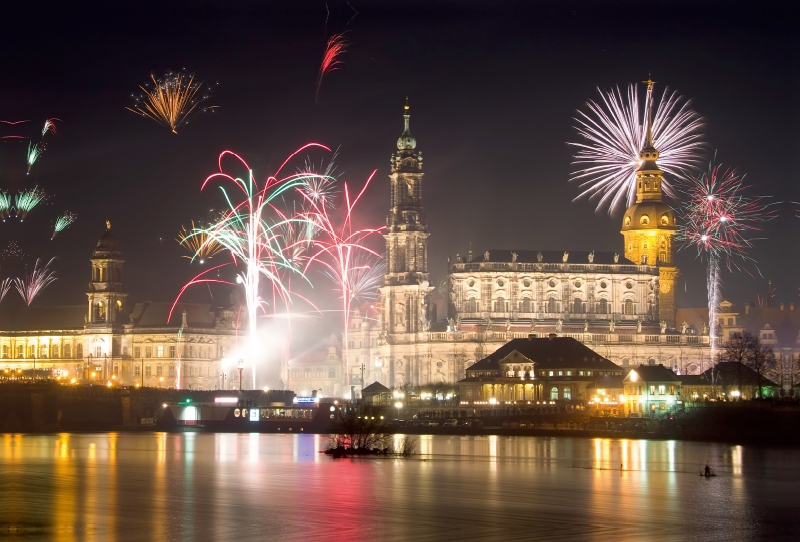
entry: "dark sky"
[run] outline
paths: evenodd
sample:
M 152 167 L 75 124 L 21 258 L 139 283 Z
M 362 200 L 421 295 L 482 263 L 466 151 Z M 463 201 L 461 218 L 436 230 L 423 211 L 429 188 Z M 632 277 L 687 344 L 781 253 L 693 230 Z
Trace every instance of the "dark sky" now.
M 204 216 L 206 207 L 222 205 L 217 191 L 200 192 L 201 182 L 215 169 L 218 152 L 229 148 L 245 156 L 262 179 L 291 152 L 310 140 L 341 148 L 337 163 L 345 181 L 358 186 L 377 168 L 376 179 L 360 205 L 359 226 L 383 225 L 388 205 L 388 163 L 402 129 L 402 103 L 407 94 L 412 105 L 412 130 L 425 157 L 424 200 L 429 222 L 431 270 L 436 284 L 444 277 L 447 255 L 486 248 L 621 251 L 620 218 L 595 213 L 593 203 L 572 201 L 578 189 L 568 182 L 574 113 L 601 88 L 641 81 L 650 71 L 658 84 L 679 90 L 707 120 L 706 141 L 723 163 L 738 166 L 757 192 L 785 201 L 797 200 L 798 57 L 797 14 L 777 3 L 693 2 L 555 2 L 377 1 L 350 0 L 358 15 L 343 1 L 328 0 L 327 34 L 347 30 L 351 46 L 340 69 L 324 78 L 319 106 L 313 103 L 317 70 L 326 40 L 326 1 L 244 2 L 87 3 L 51 10 L 3 11 L 0 117 L 5 120 L 60 118 L 59 132 L 28 180 L 24 180 L 24 148 L 15 142 L 2 145 L 0 181 L 4 187 L 36 181 L 52 195 L 49 205 L 34 210 L 25 224 L 0 224 L 1 244 L 16 238 L 29 258 L 58 256 L 58 280 L 36 303 L 79 303 L 85 300 L 89 255 L 108 218 L 126 254 L 127 287 L 132 299 L 172 300 L 193 271 L 174 240 L 181 225 Z M 124 110 L 131 93 L 153 73 L 184 68 L 217 85 L 213 99 L 219 112 L 195 118 L 177 134 Z M 725 277 L 725 295 L 737 303 L 756 298 L 772 277 L 780 301 L 796 301 L 799 223 L 791 205 L 783 205 L 780 217 L 767 225 L 754 253 L 764 278 L 739 273 Z M 684 273 L 678 302 L 685 307 L 705 304 L 703 269 L 689 249 L 677 259 Z M 80 220 L 51 242 L 48 226 L 59 209 L 77 211 Z M 0 275 L 14 274 L 14 264 L 0 263 Z M 200 289 L 188 297 L 200 301 L 207 297 Z M 320 279 L 317 288 L 321 295 L 330 287 Z

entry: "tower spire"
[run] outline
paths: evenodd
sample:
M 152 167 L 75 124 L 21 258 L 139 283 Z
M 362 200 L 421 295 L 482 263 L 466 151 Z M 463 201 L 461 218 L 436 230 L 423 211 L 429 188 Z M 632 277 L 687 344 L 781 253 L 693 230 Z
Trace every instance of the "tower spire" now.
M 648 79 L 642 83 L 647 84 L 647 124 L 646 128 L 647 132 L 646 137 L 646 148 L 653 148 L 652 127 L 652 106 L 653 102 L 652 93 L 655 82 L 651 78 L 650 73 L 648 73 Z

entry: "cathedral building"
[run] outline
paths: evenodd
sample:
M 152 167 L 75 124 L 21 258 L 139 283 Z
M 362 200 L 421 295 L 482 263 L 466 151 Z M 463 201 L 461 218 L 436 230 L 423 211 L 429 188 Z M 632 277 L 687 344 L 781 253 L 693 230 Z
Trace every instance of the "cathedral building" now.
M 86 304 L 67 306 L 4 306 L 0 314 L 0 368 L 7 374 L 31 369 L 46 370 L 63 381 L 85 384 L 140 386 L 189 389 L 219 389 L 238 388 L 236 360 L 228 359 L 236 347 L 235 311 L 194 303 L 178 303 L 169 321 L 171 303 L 142 302 L 130 305 L 124 287 L 124 258 L 108 223 L 90 258 L 91 271 Z
M 407 103 L 404 112 L 404 129 L 391 160 L 390 180 L 391 192 L 385 237 L 387 270 L 377 303 L 357 310 L 351 320 L 346 366 L 351 382 L 360 382 L 363 364 L 365 384 L 375 381 L 391 386 L 455 383 L 466 376 L 466 369 L 513 339 L 554 336 L 574 338 L 621 367 L 662 364 L 682 373 L 698 373 L 710 367 L 710 345 L 707 322 L 696 326 L 676 321 L 675 282 L 680 273 L 673 261 L 673 239 L 677 231 L 674 213 L 662 200 L 662 173 L 657 166 L 658 150 L 653 147 L 651 113 L 648 109 L 647 141 L 640 154 L 642 164 L 636 174 L 636 202 L 624 212 L 621 230 L 623 242 L 620 253 L 490 249 L 480 254 L 457 255 L 449 264 L 446 320 L 438 321 L 432 301 L 433 289 L 428 271 L 428 231 L 423 204 L 423 160 L 410 129 L 410 111 Z M 648 108 L 652 106 L 652 82 L 648 82 Z

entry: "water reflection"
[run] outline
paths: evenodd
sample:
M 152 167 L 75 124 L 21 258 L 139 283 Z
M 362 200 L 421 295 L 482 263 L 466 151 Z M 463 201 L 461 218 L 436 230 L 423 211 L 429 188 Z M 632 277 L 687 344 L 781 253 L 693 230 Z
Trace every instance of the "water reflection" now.
M 800 477 L 800 451 L 666 441 L 475 436 L 420 436 L 415 457 L 334 460 L 318 453 L 327 445 L 326 436 L 310 435 L 111 433 L 107 434 L 3 435 L 0 505 L 0 524 L 25 526 L 56 540 L 194 540 L 269 539 L 438 540 L 444 538 L 466 540 L 528 540 L 535 532 L 556 539 L 703 539 L 755 539 L 800 531 L 794 511 L 800 502 L 792 482 Z M 707 462 L 721 474 L 709 480 L 697 475 Z

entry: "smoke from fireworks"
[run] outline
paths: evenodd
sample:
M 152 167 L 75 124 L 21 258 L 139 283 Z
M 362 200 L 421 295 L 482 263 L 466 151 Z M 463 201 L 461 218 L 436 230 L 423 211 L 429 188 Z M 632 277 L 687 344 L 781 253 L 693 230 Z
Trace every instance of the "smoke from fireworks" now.
M 76 214 L 68 211 L 57 217 L 54 225 L 54 229 L 51 238 L 52 239 L 55 237 L 57 233 L 62 231 L 76 220 L 77 216 Z
M 339 34 L 335 34 L 329 38 L 326 47 L 320 67 L 317 83 L 315 99 L 315 103 L 319 103 L 319 95 L 322 82 L 324 75 L 336 70 L 338 65 L 342 63 L 338 59 L 346 50 L 349 44 L 344 38 L 344 33 Z
M 54 281 L 56 280 L 55 273 L 50 267 L 54 262 L 56 258 L 51 258 L 49 262 L 42 267 L 42 259 L 37 259 L 33 272 L 29 275 L 21 279 L 19 278 L 14 279 L 15 287 L 27 305 L 30 305 L 37 295 Z
M 639 153 L 645 144 L 647 101 L 653 99 L 652 93 L 647 92 L 644 108 L 640 108 L 638 86 L 631 84 L 625 94 L 618 88 L 605 92 L 598 89 L 601 99 L 587 101 L 587 112 L 579 111 L 575 120 L 577 133 L 584 141 L 568 144 L 577 148 L 573 163 L 577 168 L 572 174 L 570 180 L 578 182 L 581 191 L 576 199 L 585 198 L 597 201 L 597 211 L 607 208 L 610 216 L 635 202 L 635 173 L 641 164 Z M 701 139 L 702 119 L 680 95 L 666 88 L 654 110 L 653 127 L 653 144 L 660 154 L 657 165 L 665 174 L 662 186 L 666 195 L 675 198 L 675 192 L 669 176 L 679 176 L 682 170 L 691 169 L 699 164 L 699 155 L 703 145 Z
M 212 110 L 219 106 L 211 106 L 199 107 L 201 103 L 210 98 L 210 87 L 203 87 L 202 81 L 195 81 L 194 74 L 189 74 L 182 72 L 169 72 L 158 78 L 151 73 L 152 84 L 148 83 L 139 87 L 144 93 L 139 96 L 134 96 L 134 105 L 125 109 L 169 127 L 177 135 L 177 127 L 186 122 L 190 115 L 197 111 Z
M 722 294 L 721 264 L 730 270 L 741 269 L 745 263 L 755 263 L 748 253 L 756 238 L 752 234 L 760 229 L 759 224 L 775 217 L 774 203 L 761 196 L 753 197 L 744 195 L 743 191 L 749 187 L 743 184 L 744 177 L 732 168 L 723 168 L 712 161 L 706 172 L 684 179 L 681 186 L 685 199 L 677 210 L 682 221 L 676 239 L 684 247 L 695 247 L 699 257 L 707 262 L 707 278 L 709 321 L 711 333 L 712 361 L 716 352 L 716 336 L 717 316 Z

